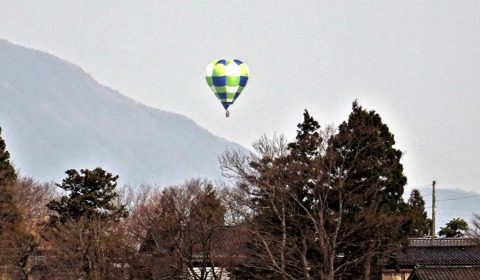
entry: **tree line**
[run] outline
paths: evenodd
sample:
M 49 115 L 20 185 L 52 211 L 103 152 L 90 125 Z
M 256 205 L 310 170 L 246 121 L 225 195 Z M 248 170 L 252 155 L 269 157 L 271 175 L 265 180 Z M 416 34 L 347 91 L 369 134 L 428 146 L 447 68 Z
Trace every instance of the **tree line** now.
M 336 127 L 321 128 L 317 121 L 305 110 L 295 138 L 290 142 L 282 136 L 262 137 L 253 144 L 253 151 L 249 154 L 228 150 L 218 158 L 225 181 L 214 183 L 206 179 L 190 179 L 179 185 L 164 187 L 144 185 L 136 188 L 117 186 L 118 177 L 100 168 L 92 169 L 68 170 L 61 183 L 40 183 L 31 178 L 19 176 L 10 162 L 5 143 L 0 136 L 0 276 L 16 279 L 199 279 L 260 279 L 381 279 L 381 268 L 395 250 L 406 244 L 408 237 L 424 237 L 430 235 L 431 222 L 425 211 L 425 203 L 418 190 L 413 190 L 407 202 L 402 197 L 407 180 L 401 162 L 402 152 L 395 148 L 394 136 L 376 111 L 369 111 L 354 102 L 348 119 Z M 447 236 L 460 236 L 465 230 L 457 221 L 441 230 Z M 477 229 L 470 232 L 478 237 L 478 216 Z

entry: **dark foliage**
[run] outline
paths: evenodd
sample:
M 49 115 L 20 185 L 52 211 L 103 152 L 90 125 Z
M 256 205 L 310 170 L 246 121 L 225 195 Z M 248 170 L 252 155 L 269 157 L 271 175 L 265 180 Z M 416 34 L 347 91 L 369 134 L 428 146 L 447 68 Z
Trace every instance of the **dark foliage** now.
M 464 220 L 460 218 L 454 218 L 445 225 L 445 227 L 441 227 L 440 231 L 438 232 L 439 236 L 450 238 L 455 237 L 460 237 L 464 236 L 468 229 L 468 223 Z
M 77 220 L 81 218 L 93 219 L 96 218 L 107 220 L 118 220 L 127 217 L 128 213 L 124 205 L 117 205 L 115 200 L 119 195 L 114 191 L 117 185 L 116 181 L 118 177 L 111 174 L 100 168 L 97 168 L 93 170 L 83 169 L 79 172 L 73 169 L 66 171 L 67 176 L 58 187 L 68 192 L 68 195 L 60 197 L 60 200 L 52 200 L 46 206 L 57 213 L 57 215 L 52 215 L 51 220 L 53 223 L 57 221 L 64 223 L 69 220 Z
M 430 234 L 431 228 L 431 220 L 427 217 L 427 213 L 425 210 L 425 202 L 418 189 L 413 189 L 409 198 L 408 203 L 410 210 L 410 217 L 412 220 L 412 224 L 410 228 L 409 237 L 424 237 Z
M 348 269 L 358 275 L 363 275 L 364 279 L 374 279 L 380 271 L 372 271 L 379 264 L 390 247 L 406 239 L 408 232 L 409 219 L 407 211 L 408 207 L 403 201 L 402 196 L 407 180 L 403 173 L 403 167 L 400 161 L 403 152 L 394 148 L 395 143 L 394 136 L 389 130 L 388 126 L 382 122 L 380 115 L 373 111 L 364 110 L 355 100 L 352 107 L 352 111 L 347 121 L 340 125 L 337 133 L 329 141 L 327 152 L 330 158 L 335 160 L 334 168 L 330 171 L 334 180 L 345 179 L 343 183 L 344 192 L 349 198 L 345 200 L 344 206 L 345 212 L 344 220 L 346 229 L 357 224 L 355 239 L 351 239 L 351 244 L 345 244 L 343 262 L 351 262 L 354 258 L 361 259 Z
M 16 174 L 14 168 L 10 162 L 10 154 L 6 149 L 6 145 L 4 141 L 1 136 L 1 127 L 0 130 L 0 237 L 7 227 L 15 227 L 15 224 L 18 223 L 20 217 L 20 213 L 16 206 L 14 202 L 13 193 L 13 189 L 16 178 Z
M 259 156 L 251 158 L 246 169 L 239 157 L 226 155 L 223 159 L 224 169 L 236 172 L 239 184 L 249 194 L 255 215 L 252 220 L 255 236 L 248 244 L 249 260 L 237 273 L 255 279 L 329 279 L 336 277 L 358 279 L 360 274 L 365 279 L 375 279 L 379 277 L 381 263 L 391 248 L 396 247 L 409 235 L 411 223 L 409 207 L 402 199 L 406 179 L 400 161 L 402 152 L 394 148 L 394 137 L 376 112 L 366 110 L 354 102 L 348 121 L 341 124 L 337 131 L 321 131 L 318 123 L 305 110 L 303 122 L 299 124 L 295 141 L 287 145 L 284 152 L 278 147 L 261 147 Z M 281 151 L 276 154 L 268 151 Z M 328 142 L 323 141 L 326 134 Z

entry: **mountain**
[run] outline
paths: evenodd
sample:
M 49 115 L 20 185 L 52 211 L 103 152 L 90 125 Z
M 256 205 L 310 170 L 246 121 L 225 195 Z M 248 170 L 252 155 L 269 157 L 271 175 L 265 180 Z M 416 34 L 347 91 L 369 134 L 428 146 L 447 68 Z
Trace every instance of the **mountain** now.
M 80 68 L 50 54 L 18 46 L 0 39 L 0 125 L 13 161 L 22 174 L 42 180 L 62 180 L 67 169 L 93 168 L 98 166 L 120 175 L 120 182 L 133 184 L 150 183 L 168 184 L 199 176 L 215 179 L 221 176 L 217 158 L 226 148 L 244 150 L 241 146 L 216 136 L 184 116 L 152 108 L 139 103 L 97 82 Z

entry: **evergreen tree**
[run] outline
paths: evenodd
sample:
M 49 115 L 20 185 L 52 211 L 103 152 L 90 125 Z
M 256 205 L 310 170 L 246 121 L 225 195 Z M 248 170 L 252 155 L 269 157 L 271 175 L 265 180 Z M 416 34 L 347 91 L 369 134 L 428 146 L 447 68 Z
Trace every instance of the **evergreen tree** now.
M 454 218 L 445 225 L 445 227 L 441 227 L 440 231 L 438 232 L 439 236 L 447 237 L 448 238 L 459 237 L 463 237 L 467 231 L 468 229 L 468 224 L 464 219 L 458 218 Z
M 316 120 L 305 109 L 303 116 L 303 122 L 297 125 L 297 130 L 296 141 L 288 144 L 288 155 L 282 159 L 279 159 L 279 163 L 284 165 L 285 174 L 288 179 L 287 191 L 291 193 L 296 200 L 303 203 L 299 207 L 308 209 L 312 207 L 314 190 L 318 181 L 318 176 L 321 168 L 318 163 L 320 155 L 323 140 L 319 132 L 320 126 Z M 294 212 L 303 212 L 300 208 Z
M 60 200 L 52 200 L 46 205 L 49 209 L 54 211 L 58 214 L 50 217 L 53 223 L 59 221 L 63 224 L 69 220 L 77 220 L 81 218 L 111 220 L 115 221 L 127 217 L 128 213 L 124 205 L 117 205 L 115 200 L 119 195 L 115 192 L 118 176 L 113 175 L 100 168 L 97 168 L 93 170 L 83 169 L 79 172 L 73 169 L 66 171 L 67 177 L 57 186 L 68 192 L 68 195 L 61 196 Z
M 50 224 L 45 226 L 43 234 L 55 255 L 55 263 L 67 271 L 75 271 L 79 278 L 90 280 L 107 279 L 108 272 L 107 268 L 111 266 L 111 259 L 115 257 L 118 252 L 107 244 L 113 244 L 115 236 L 112 234 L 117 223 L 128 215 L 125 205 L 118 205 L 117 201 L 118 195 L 115 190 L 117 177 L 100 168 L 92 170 L 83 169 L 79 172 L 73 169 L 66 171 L 67 177 L 57 186 L 66 191 L 67 195 L 61 196 L 59 200 L 53 200 L 46 204 L 48 208 L 56 213 L 50 216 Z
M 352 112 L 349 117 L 347 122 L 341 124 L 336 135 L 330 139 L 329 147 L 329 151 L 336 153 L 338 163 L 337 165 L 347 169 L 349 179 L 346 187 L 355 193 L 370 192 L 375 195 L 374 199 L 367 201 L 358 201 L 350 206 L 355 208 L 363 206 L 368 206 L 373 203 L 378 203 L 381 208 L 390 212 L 398 210 L 403 201 L 401 198 L 406 184 L 407 180 L 403 173 L 403 167 L 400 161 L 402 155 L 401 151 L 394 148 L 395 143 L 394 136 L 389 130 L 388 126 L 382 122 L 380 115 L 373 111 L 368 111 L 364 109 L 355 101 L 352 107 Z
M 395 143 L 394 136 L 389 130 L 388 126 L 382 122 L 380 115 L 373 111 L 364 110 L 355 100 L 352 107 L 352 111 L 347 121 L 339 126 L 338 133 L 329 140 L 328 150 L 329 158 L 335 158 L 335 163 L 331 172 L 331 176 L 335 181 L 340 181 L 349 197 L 344 203 L 346 224 L 357 225 L 357 233 L 350 246 L 345 246 L 345 262 L 368 252 L 368 257 L 362 262 L 357 262 L 357 272 L 354 267 L 350 269 L 357 275 L 362 274 L 364 279 L 376 279 L 372 272 L 372 267 L 379 267 L 376 262 L 381 262 L 382 253 L 387 252 L 389 247 L 407 236 L 405 227 L 407 223 L 407 206 L 403 201 L 402 196 L 407 179 L 403 173 L 403 167 L 400 161 L 403 152 L 394 148 Z
M 307 217 L 306 209 L 311 209 L 315 199 L 313 190 L 318 182 L 318 176 L 319 172 L 318 159 L 320 155 L 322 140 L 319 131 L 320 127 L 317 121 L 305 110 L 303 114 L 303 121 L 297 125 L 297 134 L 295 140 L 284 147 L 279 142 L 262 139 L 255 145 L 261 153 L 261 157 L 250 162 L 250 166 L 255 170 L 255 175 L 247 177 L 249 188 L 256 215 L 253 222 L 258 236 L 248 242 L 247 247 L 249 258 L 248 264 L 235 272 L 234 274 L 247 275 L 247 279 L 304 279 L 304 265 L 300 261 L 306 254 L 302 248 L 309 245 L 307 240 L 312 230 L 312 225 Z M 237 275 L 235 279 L 244 279 Z M 271 256 L 267 256 L 267 250 Z
M 14 199 L 13 189 L 16 178 L 16 174 L 14 168 L 10 162 L 10 154 L 6 149 L 6 145 L 4 141 L 1 136 L 1 127 L 0 130 L 0 239 L 3 232 L 8 228 L 13 229 L 19 222 L 21 216 L 19 210 L 15 204 Z
M 393 135 L 377 113 L 365 110 L 354 101 L 352 112 L 347 121 L 340 125 L 337 132 L 328 130 L 321 132 L 318 123 L 305 110 L 303 122 L 299 124 L 296 138 L 283 152 L 282 143 L 273 141 L 255 147 L 260 154 L 249 159 L 249 165 L 245 164 L 241 156 L 226 153 L 222 159 L 223 169 L 233 171 L 239 179 L 239 184 L 251 198 L 252 213 L 256 214 L 250 222 L 253 227 L 254 236 L 248 244 L 249 262 L 237 272 L 249 274 L 248 279 L 359 279 L 360 274 L 365 279 L 376 279 L 378 270 L 371 272 L 374 267 L 381 267 L 382 254 L 405 238 L 408 231 L 408 207 L 401 197 L 406 180 L 400 160 L 402 153 L 393 147 L 395 143 Z M 323 141 L 323 137 L 327 138 L 329 133 L 328 143 Z
M 408 203 L 410 210 L 410 216 L 412 224 L 410 228 L 409 236 L 414 237 L 423 237 L 429 234 L 430 230 L 431 220 L 427 218 L 427 213 L 425 210 L 425 202 L 418 189 L 412 189 Z

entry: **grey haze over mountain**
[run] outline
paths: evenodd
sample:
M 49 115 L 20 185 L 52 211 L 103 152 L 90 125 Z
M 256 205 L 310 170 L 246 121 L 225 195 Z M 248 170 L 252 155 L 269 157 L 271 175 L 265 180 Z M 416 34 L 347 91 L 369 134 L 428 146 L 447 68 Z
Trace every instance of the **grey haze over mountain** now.
M 91 76 L 78 67 L 49 54 L 15 45 L 0 39 L 0 125 L 13 161 L 21 173 L 42 180 L 59 180 L 64 177 L 64 171 L 71 168 L 79 169 L 100 166 L 119 175 L 122 183 L 155 183 L 166 184 L 179 182 L 194 176 L 199 176 L 217 179 L 220 175 L 217 157 L 227 148 L 243 150 L 241 146 L 215 136 L 184 116 L 148 107 L 96 82 Z

